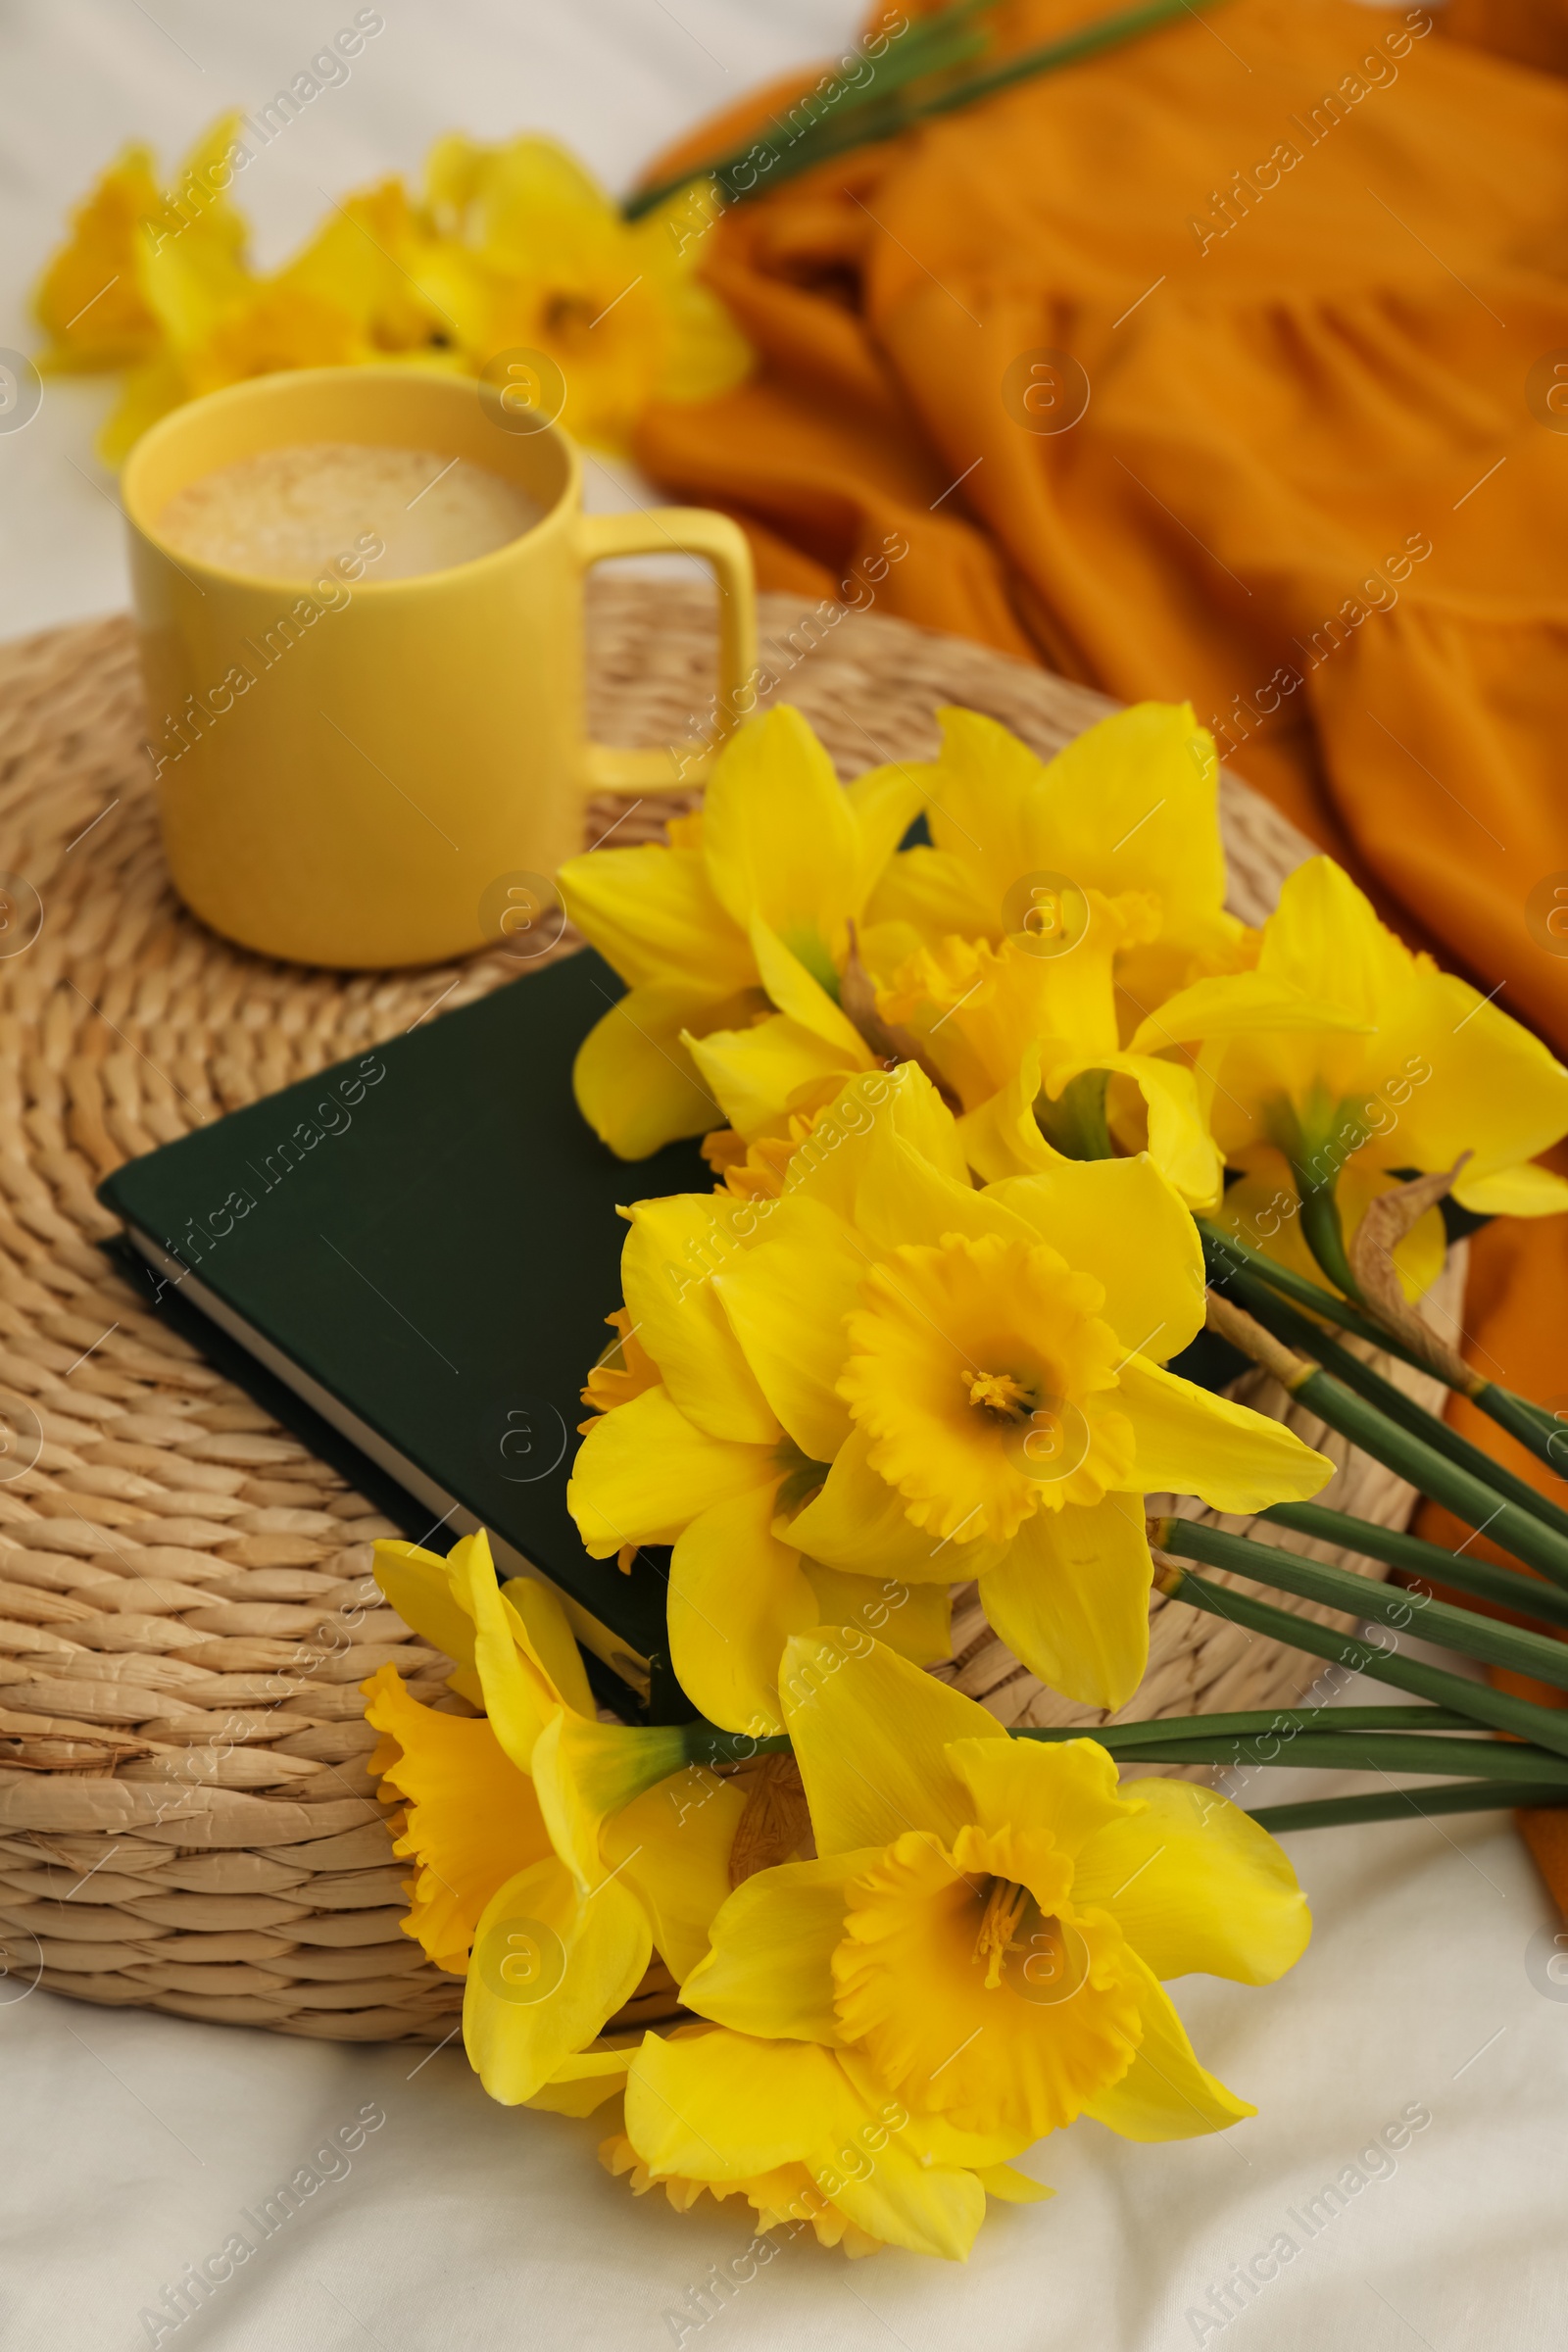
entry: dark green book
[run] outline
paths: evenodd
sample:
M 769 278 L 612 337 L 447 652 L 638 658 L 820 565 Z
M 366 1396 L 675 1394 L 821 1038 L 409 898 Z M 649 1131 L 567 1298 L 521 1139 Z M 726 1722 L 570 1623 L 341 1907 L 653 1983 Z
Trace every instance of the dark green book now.
M 481 1524 L 489 1531 L 503 1577 L 530 1564 L 565 1596 L 584 1646 L 662 1713 L 687 1713 L 667 1672 L 662 1562 L 641 1555 L 629 1575 L 585 1553 L 565 1505 L 585 1375 L 611 1339 L 604 1319 L 620 1301 L 621 1202 L 713 1184 L 694 1143 L 627 1166 L 601 1146 L 576 1110 L 569 1080 L 577 1045 L 622 986 L 597 956 L 585 951 L 121 1167 L 98 1196 L 127 1228 L 120 1262 L 133 1261 L 143 1294 L 247 1391 L 362 1487 L 412 1538 L 439 1550 Z

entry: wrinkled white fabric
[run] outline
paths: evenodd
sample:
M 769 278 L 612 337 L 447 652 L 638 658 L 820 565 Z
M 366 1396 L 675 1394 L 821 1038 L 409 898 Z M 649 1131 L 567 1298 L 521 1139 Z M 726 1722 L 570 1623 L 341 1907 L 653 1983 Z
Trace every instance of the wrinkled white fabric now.
M 6 2115 L 3 2208 L 7 2352 L 127 2352 L 155 2341 L 216 2352 L 604 2352 L 681 2345 L 732 2352 L 1162 2352 L 1222 2343 L 1226 2352 L 1539 2352 L 1560 2340 L 1568 2158 L 1568 1965 L 1548 1975 L 1555 1923 L 1524 1850 L 1505 1819 L 1476 1818 L 1300 1834 L 1288 1842 L 1316 1913 L 1314 1943 L 1289 1979 L 1265 1990 L 1191 1979 L 1173 1989 L 1204 2061 L 1261 2112 L 1222 2137 L 1136 2147 L 1086 2122 L 1037 2147 L 1026 2166 L 1059 2193 L 1036 2208 L 993 2208 L 967 2267 L 886 2252 L 853 2265 L 801 2234 L 760 2265 L 735 2207 L 677 2216 L 659 2195 L 638 2199 L 596 2164 L 597 2127 L 493 2105 L 454 2045 L 441 2053 L 324 2045 L 67 2002 L 38 1991 L 0 2010 Z M 238 2233 L 258 2247 L 178 2328 L 142 2316 Z M 1329 1793 L 1334 1775 L 1272 1775 L 1269 1796 Z M 304 2167 L 320 2180 L 297 2204 L 266 2203 Z M 1219 2303 L 1210 2298 L 1250 2263 L 1255 2280 Z
M 1265 1991 L 1197 1981 L 1175 1991 L 1205 2062 L 1262 2112 L 1223 2138 L 1139 2148 L 1089 2123 L 1037 2149 L 1028 2166 L 1060 2193 L 1036 2209 L 995 2208 L 965 2269 L 887 2253 L 853 2266 L 801 2235 L 759 2263 L 735 2208 L 677 2217 L 659 2196 L 638 2200 L 595 2163 L 596 2126 L 500 2109 L 484 2097 L 461 2054 L 306 2042 L 74 2003 L 0 1983 L 4 2136 L 0 2141 L 1 2339 L 9 2352 L 128 2352 L 156 2341 L 217 2352 L 501 2352 L 701 2345 L 702 2352 L 1163 2352 L 1223 2341 L 1227 2352 L 1531 2352 L 1560 2340 L 1568 2157 L 1568 1952 L 1527 1855 L 1502 1816 L 1304 1834 L 1288 1841 L 1317 1915 L 1312 1949 L 1285 1984 Z M 439 9 L 384 0 L 386 29 L 248 173 L 243 193 L 269 263 L 304 238 L 332 195 L 389 170 L 413 171 L 437 131 L 555 130 L 613 185 L 668 135 L 763 75 L 836 46 L 856 16 L 847 0 L 578 0 L 569 8 L 451 0 Z M 0 21 L 0 346 L 29 347 L 23 297 L 73 201 L 122 139 L 146 135 L 171 162 L 222 105 L 264 103 L 355 10 L 301 0 L 216 11 L 193 0 L 52 0 Z M 0 637 L 122 607 L 126 584 L 111 484 L 89 453 L 107 385 L 53 382 L 32 424 L 0 438 Z M 175 2327 L 164 2296 L 200 2265 L 220 2272 L 231 2238 L 256 2248 Z M 1269 1776 L 1265 1798 L 1279 1801 L 1351 1785 L 1302 1773 Z M 590 471 L 595 506 L 648 494 L 632 475 Z

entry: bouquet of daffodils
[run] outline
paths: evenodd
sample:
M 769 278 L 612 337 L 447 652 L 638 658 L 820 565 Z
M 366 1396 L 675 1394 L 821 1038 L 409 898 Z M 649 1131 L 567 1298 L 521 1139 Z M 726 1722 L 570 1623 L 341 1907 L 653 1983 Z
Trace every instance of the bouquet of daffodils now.
M 710 399 L 747 375 L 753 355 L 722 304 L 695 275 L 701 238 L 674 198 L 629 221 L 575 159 L 552 139 L 530 135 L 490 147 L 454 133 L 435 142 L 416 192 L 395 176 L 335 203 L 318 232 L 280 270 L 259 272 L 248 260 L 249 226 L 235 200 L 249 166 L 276 132 L 266 109 L 257 120 L 232 113 L 214 122 L 166 187 L 148 148 L 131 145 L 111 165 L 74 216 L 71 236 L 46 268 L 33 304 L 50 339 L 41 364 L 51 372 L 122 372 L 122 392 L 98 440 L 104 462 L 117 466 L 145 429 L 181 402 L 253 376 L 292 368 L 393 363 L 477 377 L 495 360 L 525 354 L 560 385 L 562 421 L 585 443 L 619 452 L 648 402 Z
M 416 1704 L 388 1666 L 367 1686 L 383 1790 L 414 1872 L 408 1929 L 435 1964 L 466 1977 L 465 2044 L 493 2097 L 603 2122 L 602 2160 L 637 2191 L 744 2200 L 758 2228 L 809 2226 L 825 2244 L 964 2257 L 987 2207 L 1051 2193 L 1018 2160 L 1083 2113 L 1139 2141 L 1220 2131 L 1253 2110 L 1201 2066 L 1164 1983 L 1196 1971 L 1265 1984 L 1304 1948 L 1307 1907 L 1271 1828 L 1397 1814 L 1400 1792 L 1247 1812 L 1189 1779 L 1118 1779 L 1118 1762 L 1284 1761 L 1435 1775 L 1425 1810 L 1568 1801 L 1568 1715 L 1402 1654 L 1414 1598 L 1258 1538 L 1145 1513 L 1146 1493 L 1193 1496 L 1503 1604 L 1510 1623 L 1424 1596 L 1422 1639 L 1568 1689 L 1568 1515 L 1415 1405 L 1337 1333 L 1423 1363 L 1549 1460 L 1550 1418 L 1467 1369 L 1420 1315 L 1451 1199 L 1475 1216 L 1559 1213 L 1568 1189 L 1535 1158 L 1568 1129 L 1568 1073 L 1492 1003 L 1399 945 L 1330 859 L 1303 864 L 1260 934 L 1226 913 L 1213 747 L 1187 710 L 1146 705 L 1106 719 L 1047 765 L 988 718 L 950 710 L 939 759 L 840 782 L 800 714 L 784 708 L 743 729 L 720 757 L 702 813 L 673 820 L 667 845 L 599 851 L 563 872 L 569 912 L 629 985 L 581 1049 L 577 1099 L 604 1141 L 628 1159 L 701 1133 L 715 1189 L 636 1203 L 568 1501 L 591 1555 L 667 1562 L 668 1651 L 688 1720 L 638 1724 L 599 1711 L 563 1603 L 530 1576 L 500 1585 L 482 1534 L 441 1558 L 404 1544 L 377 1546 L 377 1576 L 404 1618 L 455 1660 L 453 1713 Z M 944 1680 L 951 1591 L 973 1581 L 994 1631 L 1054 1690 L 1116 1714 L 1139 1689 L 1154 1580 L 1170 1595 L 1380 1678 L 1402 1703 L 1011 1732 Z M 1461 1556 L 1314 1503 L 1333 1466 L 1282 1426 L 1183 1375 L 1205 1324 L 1518 1564 Z M 1375 1621 L 1350 1640 L 1194 1569 L 1197 1563 Z

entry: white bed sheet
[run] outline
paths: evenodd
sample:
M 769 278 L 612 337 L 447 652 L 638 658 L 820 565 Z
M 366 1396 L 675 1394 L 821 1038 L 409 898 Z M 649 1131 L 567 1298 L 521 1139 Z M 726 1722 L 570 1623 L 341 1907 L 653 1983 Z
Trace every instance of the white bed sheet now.
M 1143 2149 L 1085 2123 L 1030 2159 L 1059 2196 L 1037 2209 L 996 2209 L 964 2270 L 887 2253 L 854 2267 L 800 2236 L 722 2303 L 692 2300 L 750 2235 L 734 2211 L 676 2217 L 659 2198 L 636 2200 L 594 2163 L 595 2127 L 495 2108 L 459 2053 L 332 2046 L 78 2005 L 1 1983 L 0 2338 L 10 2352 L 126 2352 L 154 2341 L 238 2352 L 666 2346 L 990 2352 L 1159 2352 L 1221 2340 L 1246 2352 L 1529 2352 L 1561 2341 L 1568 2148 L 1568 1944 L 1512 1828 L 1492 1816 L 1304 1835 L 1288 1840 L 1317 1914 L 1313 1947 L 1286 1983 L 1266 1992 L 1198 1981 L 1176 1992 L 1206 2063 L 1259 2105 L 1260 2116 L 1221 2138 Z M 846 0 L 577 0 L 573 8 L 384 0 L 385 31 L 247 174 L 243 192 L 269 262 L 305 237 L 332 194 L 390 170 L 413 172 L 436 131 L 553 130 L 614 185 L 667 136 L 762 75 L 835 47 L 855 19 Z M 260 104 L 355 13 L 344 1 L 17 0 L 0 17 L 0 346 L 29 347 L 24 295 L 72 202 L 123 138 L 146 136 L 172 161 L 226 103 Z M 111 483 L 89 452 L 108 387 L 53 382 L 33 423 L 0 438 L 0 638 L 121 607 L 126 586 Z M 384 2118 L 335 2173 L 177 2330 L 145 2318 L 185 2270 L 217 2252 L 328 2138 L 367 2113 Z M 1395 2160 L 1358 2155 L 1410 2112 L 1427 2116 Z M 1257 2256 L 1266 2282 L 1214 2303 L 1209 2291 Z M 627 471 L 596 478 L 595 505 L 648 493 Z M 1297 1773 L 1270 1783 L 1278 1799 L 1351 1784 Z

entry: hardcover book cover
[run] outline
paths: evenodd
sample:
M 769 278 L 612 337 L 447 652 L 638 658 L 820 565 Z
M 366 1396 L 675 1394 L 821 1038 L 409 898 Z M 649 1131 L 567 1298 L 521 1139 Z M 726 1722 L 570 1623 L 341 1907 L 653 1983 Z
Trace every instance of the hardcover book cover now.
M 440 1551 L 478 1524 L 490 1531 L 503 1575 L 531 1564 L 565 1595 L 586 1645 L 641 1693 L 666 1691 L 663 1580 L 657 1563 L 640 1556 L 629 1573 L 586 1555 L 564 1504 L 586 1373 L 612 1339 L 604 1319 L 619 1302 L 620 1203 L 713 1185 L 695 1143 L 673 1146 L 633 1166 L 613 1158 L 582 1120 L 571 1095 L 570 1066 L 582 1037 L 623 989 L 607 964 L 586 950 L 122 1166 L 98 1196 L 125 1223 L 145 1292 L 236 1380 L 367 1490 L 411 1535 Z

